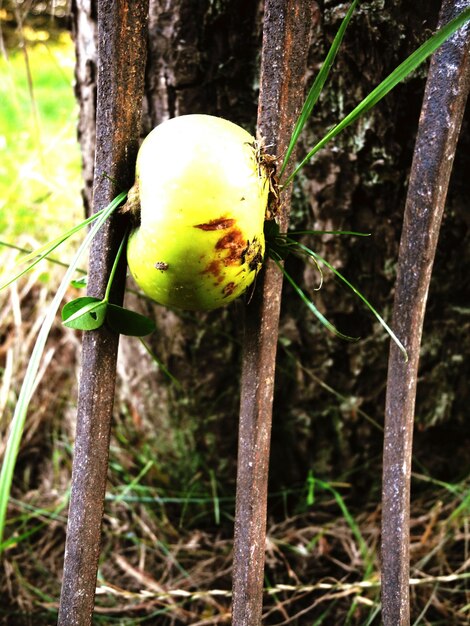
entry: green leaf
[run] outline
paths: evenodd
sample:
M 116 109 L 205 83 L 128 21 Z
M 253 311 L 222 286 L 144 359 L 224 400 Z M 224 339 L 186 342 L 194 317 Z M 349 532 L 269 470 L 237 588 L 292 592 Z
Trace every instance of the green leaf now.
M 106 320 L 111 329 L 116 332 L 124 335 L 142 337 L 150 334 L 156 330 L 156 325 L 151 319 L 136 312 L 114 304 L 108 304 L 106 316 Z
M 402 81 L 412 72 L 440 46 L 459 28 L 465 24 L 470 18 L 470 8 L 467 8 L 455 18 L 439 30 L 415 51 L 403 62 L 385 79 L 358 105 L 341 121 L 330 130 L 314 147 L 299 164 L 294 171 L 283 183 L 284 188 L 290 183 L 306 163 L 334 137 L 368 111 L 392 90 L 396 85 Z
M 65 326 L 71 328 L 85 331 L 94 330 L 102 326 L 105 320 L 107 308 L 109 306 L 107 302 L 93 297 L 85 296 L 76 299 L 65 305 L 62 311 L 62 319 Z
M 86 276 L 80 277 L 82 278 L 72 280 L 70 284 L 71 284 L 72 287 L 79 289 L 84 288 L 86 287 L 88 282 L 88 277 Z
M 99 303 L 102 301 L 101 299 L 89 296 L 83 296 L 75 299 L 66 304 L 63 308 L 61 314 L 62 320 L 65 321 L 73 315 L 78 311 L 88 304 L 93 303 Z
M 291 155 L 296 145 L 301 132 L 309 118 L 318 99 L 329 74 L 344 36 L 347 27 L 357 4 L 358 0 L 354 0 L 351 5 L 334 39 L 326 58 L 309 91 L 291 137 L 289 145 L 285 155 L 279 175 L 281 177 L 289 161 Z

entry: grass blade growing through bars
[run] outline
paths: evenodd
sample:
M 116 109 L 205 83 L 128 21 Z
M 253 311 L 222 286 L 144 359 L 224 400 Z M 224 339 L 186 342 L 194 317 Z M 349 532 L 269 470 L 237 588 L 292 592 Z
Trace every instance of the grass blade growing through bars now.
M 10 427 L 10 431 L 0 474 L 0 552 L 4 549 L 3 538 L 7 506 L 9 498 L 15 465 L 18 454 L 25 423 L 27 412 L 47 339 L 58 310 L 83 252 L 88 248 L 97 232 L 115 209 L 120 205 L 127 195 L 127 192 L 122 192 L 106 207 L 96 220 L 89 232 L 79 247 L 61 282 L 53 299 L 47 310 L 32 353 L 18 399 Z
M 333 64 L 342 41 L 347 27 L 358 0 L 354 0 L 341 24 L 323 64 L 310 89 L 294 128 L 283 162 L 279 175 L 281 177 L 289 161 L 289 159 L 296 145 L 301 132 L 310 116 L 323 88 Z
M 402 352 L 406 362 L 408 358 L 406 349 L 392 330 L 376 310 L 362 294 L 335 268 L 325 259 L 303 244 L 302 244 L 293 240 L 290 242 L 297 245 L 297 247 L 307 255 L 310 256 L 318 262 L 324 265 L 329 269 L 355 293 L 364 303 L 373 314 Z
M 467 8 L 459 15 L 439 30 L 407 58 L 358 105 L 341 121 L 330 130 L 314 147 L 299 164 L 288 178 L 281 183 L 283 187 L 287 186 L 310 159 L 332 139 L 348 126 L 372 108 L 398 84 L 402 81 L 412 72 L 458 29 L 470 19 L 470 8 Z
M 33 255 L 33 258 L 37 256 L 40 249 L 34 251 L 0 239 L 0 246 L 1 246 L 24 253 L 26 255 Z M 69 264 L 53 257 L 52 259 L 48 254 L 42 258 L 44 258 L 49 262 L 62 267 L 68 268 Z M 17 265 L 24 262 L 27 257 L 25 256 L 16 262 L 15 265 Z M 86 272 L 82 269 L 78 268 L 75 270 L 79 273 L 86 275 Z M 83 276 L 82 279 L 77 279 L 76 283 L 77 282 L 83 280 Z M 95 214 L 94 218 L 98 217 L 98 214 Z M 48 242 L 50 243 L 45 245 L 51 245 L 52 242 Z
M 17 280 L 32 269 L 37 264 L 69 238 L 81 230 L 85 226 L 99 218 L 103 210 L 96 213 L 53 240 L 45 244 L 36 250 L 29 253 L 17 261 L 16 265 L 22 265 L 26 263 L 30 263 L 27 267 L 21 270 L 0 284 L 0 290 L 5 288 Z
M 165 365 L 159 358 L 152 350 L 148 344 L 140 337 L 139 338 L 141 343 L 149 355 L 158 367 L 164 374 L 178 389 L 182 390 L 183 388 L 179 380 L 173 375 L 171 373 Z
M 358 544 L 360 552 L 366 566 L 364 577 L 367 580 L 372 572 L 373 568 L 373 556 L 366 543 L 363 537 L 360 529 L 349 510 L 341 494 L 328 483 L 312 476 L 312 478 L 317 483 L 319 487 L 327 491 L 332 494 L 354 536 Z
M 358 341 L 358 338 L 351 337 L 342 333 L 336 329 L 332 323 L 328 321 L 326 317 L 321 313 L 313 303 L 305 294 L 295 281 L 285 269 L 281 261 L 273 257 L 271 257 L 285 277 L 292 286 L 303 302 L 309 309 L 326 328 L 335 335 L 345 340 L 353 342 Z

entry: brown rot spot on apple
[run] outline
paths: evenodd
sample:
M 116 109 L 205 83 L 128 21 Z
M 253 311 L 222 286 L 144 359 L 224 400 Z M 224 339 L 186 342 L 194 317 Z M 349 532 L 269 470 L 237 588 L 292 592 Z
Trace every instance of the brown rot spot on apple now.
M 227 252 L 223 260 L 225 266 L 231 265 L 244 262 L 244 255 L 246 250 L 247 244 L 246 240 L 243 236 L 242 232 L 237 228 L 232 228 L 229 232 L 218 240 L 215 247 L 216 251 L 223 251 Z
M 262 263 L 263 259 L 263 258 L 259 250 L 258 250 L 255 255 L 250 261 L 249 263 L 249 267 L 250 271 L 257 271 Z
M 222 291 L 224 295 L 224 298 L 228 297 L 232 294 L 235 289 L 236 285 L 234 282 L 229 282 L 231 283 L 226 284 L 223 289 Z
M 217 282 L 221 282 L 222 278 L 221 273 L 221 264 L 220 260 L 216 259 L 214 259 L 209 263 L 201 273 L 204 274 L 209 274 L 213 276 L 217 279 Z
M 245 249 L 242 254 L 242 264 L 248 263 L 249 271 L 257 271 L 262 263 L 263 259 L 261 252 L 262 246 L 258 239 L 255 237 L 251 243 L 248 239 Z
M 248 240 L 247 239 L 245 248 L 243 251 L 241 257 L 241 264 L 244 264 L 246 261 L 247 254 L 249 254 L 251 247 L 250 241 Z
M 232 227 L 235 223 L 235 219 L 225 217 L 221 217 L 211 220 L 208 222 L 196 225 L 194 227 L 204 231 L 208 231 L 225 230 Z

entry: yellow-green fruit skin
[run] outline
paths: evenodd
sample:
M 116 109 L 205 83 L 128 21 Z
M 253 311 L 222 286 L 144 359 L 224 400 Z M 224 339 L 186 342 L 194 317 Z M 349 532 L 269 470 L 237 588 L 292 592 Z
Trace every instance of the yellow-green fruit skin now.
M 128 266 L 136 282 L 148 297 L 163 305 L 188 310 L 209 310 L 224 306 L 242 294 L 253 281 L 262 263 L 265 247 L 263 228 L 269 188 L 267 177 L 258 161 L 254 138 L 242 128 L 226 120 L 208 115 L 185 115 L 165 122 L 155 128 L 144 140 L 137 157 L 136 176 L 140 206 L 140 225 L 130 233 L 127 251 Z

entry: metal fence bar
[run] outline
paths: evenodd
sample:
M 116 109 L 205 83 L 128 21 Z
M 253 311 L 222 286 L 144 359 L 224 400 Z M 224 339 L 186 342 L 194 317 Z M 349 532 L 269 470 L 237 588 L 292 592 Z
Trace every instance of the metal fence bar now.
M 276 266 L 268 260 L 258 280 L 257 289 L 245 312 L 238 459 L 236 509 L 234 547 L 232 621 L 234 626 L 256 626 L 261 622 L 264 569 L 267 488 L 273 392 L 282 277 Z M 269 154 L 281 156 L 285 153 L 295 120 L 303 100 L 303 88 L 310 31 L 314 7 L 308 0 L 265 0 L 260 91 L 258 115 L 258 132 Z M 290 192 L 283 192 L 279 218 L 281 230 L 287 230 L 290 205 Z
M 58 625 L 63 626 L 86 626 L 92 623 L 108 462 L 110 429 L 115 382 L 118 336 L 104 327 L 98 330 L 85 333 L 83 341 L 82 366 L 78 404 L 77 427 L 72 475 L 72 486 L 67 533 L 62 589 Z M 132 184 L 139 137 L 146 51 L 146 23 L 148 11 L 148 0 L 99 0 L 98 5 L 99 68 L 98 73 L 97 129 L 93 207 L 95 211 L 105 207 L 121 191 L 129 188 Z M 102 298 L 117 248 L 124 233 L 123 221 L 114 217 L 104 225 L 94 242 L 90 257 L 89 294 Z M 115 282 L 120 284 L 113 296 L 115 303 L 122 302 L 125 277 L 124 263 Z
M 432 57 L 425 91 L 408 190 L 400 248 L 393 316 L 393 328 L 409 352 L 409 361 L 405 363 L 399 349 L 392 343 L 389 359 L 385 419 L 383 471 L 382 557 L 382 609 L 384 626 L 407 626 L 410 621 L 409 590 L 409 509 L 412 438 L 419 355 L 425 309 L 435 253 L 455 151 L 470 84 L 470 28 L 468 24 L 443 45 Z M 439 22 L 443 25 L 468 6 L 468 0 L 443 0 Z

